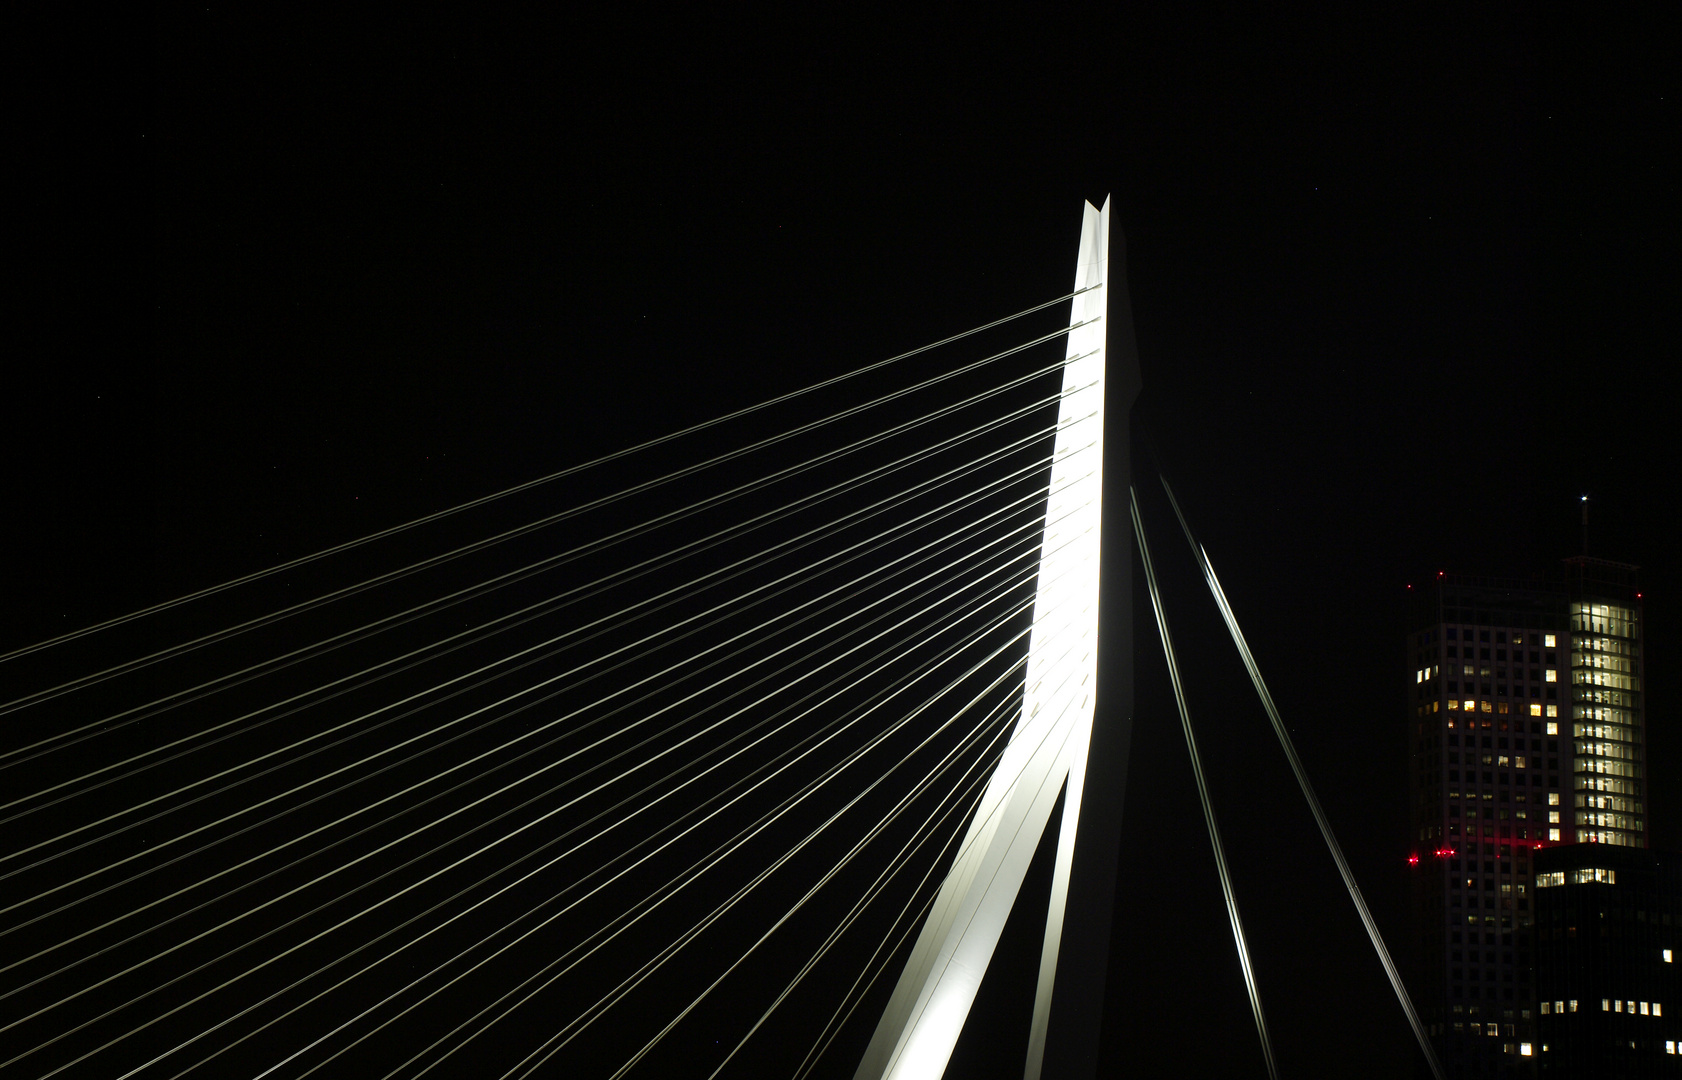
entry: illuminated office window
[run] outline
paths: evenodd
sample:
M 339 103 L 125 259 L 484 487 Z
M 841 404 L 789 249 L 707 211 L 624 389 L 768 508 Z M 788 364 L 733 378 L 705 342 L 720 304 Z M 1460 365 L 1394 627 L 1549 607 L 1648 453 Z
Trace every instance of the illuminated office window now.
M 1543 643 L 1545 647 L 1550 648 L 1555 647 L 1555 635 L 1551 634 L 1546 634 L 1544 637 Z
M 1570 871 L 1568 880 L 1573 884 L 1598 883 L 1615 884 L 1615 871 L 1611 870 L 1595 868 L 1586 868 Z
M 1661 1004 L 1655 1001 L 1652 1005 L 1652 1015 L 1657 1016 L 1662 1015 Z
M 1532 1044 L 1528 1042 L 1519 1043 L 1519 1052 L 1521 1056 L 1532 1056 Z
M 1561 838 L 1559 829 L 1555 828 L 1549 830 L 1549 841 L 1558 842 Z
M 1542 716 L 1542 706 L 1538 703 L 1534 703 L 1529 706 L 1530 715 L 1535 716 Z
M 1540 1010 L 1543 1015 L 1548 1015 L 1551 1011 L 1551 1007 L 1552 1003 L 1548 1001 L 1544 1001 L 1540 1003 Z
M 1548 805 L 1559 805 L 1559 794 L 1551 791 L 1548 796 Z
M 1662 949 L 1662 955 L 1664 962 L 1669 963 L 1673 962 L 1672 949 Z
M 1558 709 L 1557 705 L 1551 704 L 1545 707 L 1547 716 L 1554 717 L 1558 715 L 1557 709 Z M 1549 733 L 1554 733 L 1551 729 Z
M 1553 683 L 1557 682 L 1557 671 L 1553 667 L 1545 670 L 1544 681 L 1548 683 Z
M 1577 999 L 1570 999 L 1568 1003 L 1569 1011 L 1574 1013 L 1574 1012 L 1578 1011 L 1578 1003 Z

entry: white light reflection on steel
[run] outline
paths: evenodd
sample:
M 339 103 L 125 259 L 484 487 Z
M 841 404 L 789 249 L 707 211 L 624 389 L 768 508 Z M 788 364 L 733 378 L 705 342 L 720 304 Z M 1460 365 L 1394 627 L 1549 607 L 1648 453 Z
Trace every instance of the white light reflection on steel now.
M 1036 1080 L 1043 1051 L 1084 782 L 1096 681 L 1105 353 L 1110 204 L 1101 210 L 1085 205 L 1064 371 L 1056 451 L 1092 442 L 1054 464 L 1035 605 L 1036 624 L 1031 634 L 1022 713 L 966 835 L 857 1072 L 856 1080 L 933 1078 L 945 1069 L 1060 791 L 1066 791 L 1030 1037 L 1027 1077 Z

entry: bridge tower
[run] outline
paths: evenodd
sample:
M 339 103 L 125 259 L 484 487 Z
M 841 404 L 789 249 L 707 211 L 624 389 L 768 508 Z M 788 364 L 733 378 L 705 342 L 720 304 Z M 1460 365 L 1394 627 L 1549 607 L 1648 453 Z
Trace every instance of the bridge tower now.
M 1130 477 L 1128 417 L 1140 383 L 1125 271 L 1125 240 L 1112 262 L 1110 201 L 1100 210 L 1084 204 L 1053 466 L 1020 715 L 855 1076 L 857 1080 L 930 1080 L 943 1074 L 1058 798 L 1064 799 L 1032 1017 L 1025 1080 L 1088 1080 L 1096 1071 L 1133 703 L 1131 572 L 1133 546 L 1125 518 Z

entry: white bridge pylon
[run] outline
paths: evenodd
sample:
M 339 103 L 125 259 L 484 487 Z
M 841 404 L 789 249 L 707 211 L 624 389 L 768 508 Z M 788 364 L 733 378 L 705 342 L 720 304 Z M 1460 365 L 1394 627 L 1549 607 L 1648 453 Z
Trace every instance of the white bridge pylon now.
M 931 1080 L 944 1072 L 1059 794 L 1066 788 L 1024 1080 L 1039 1080 L 1056 973 L 1093 721 L 1096 678 L 1102 495 L 1103 424 L 1110 201 L 1100 211 L 1085 203 L 1072 306 L 1050 488 L 1020 716 L 859 1067 L 854 1080 Z

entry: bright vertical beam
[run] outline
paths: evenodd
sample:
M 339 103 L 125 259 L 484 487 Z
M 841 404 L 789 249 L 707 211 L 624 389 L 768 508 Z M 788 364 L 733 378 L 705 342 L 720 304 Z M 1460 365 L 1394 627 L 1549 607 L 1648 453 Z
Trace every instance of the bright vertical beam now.
M 1096 686 L 1099 567 L 1101 549 L 1103 425 L 1109 223 L 1109 201 L 1101 211 L 1086 203 L 1076 271 L 1076 295 L 1071 313 L 1056 452 L 1062 455 L 1051 476 L 1055 495 L 1047 509 L 1021 717 L 969 827 L 960 856 L 949 871 L 856 1074 L 857 1080 L 929 1078 L 943 1074 L 1060 792 L 1066 794 L 1031 1037 L 1029 1076 L 1038 1077 L 1057 969 L 1092 726 Z
M 1066 762 L 1067 791 L 1061 820 L 1025 1067 L 1025 1080 L 1039 1080 L 1044 1060 L 1046 1035 L 1056 984 L 1091 738 L 1095 699 L 1102 529 L 1104 385 L 1107 331 L 1110 203 L 1107 199 L 1101 212 L 1086 204 L 1075 280 L 1090 291 L 1074 297 L 1063 388 L 1088 387 L 1078 394 L 1080 414 L 1096 413 L 1098 469 L 1089 473 L 1078 486 L 1062 490 L 1063 511 L 1076 513 L 1073 523 L 1083 531 L 1080 547 L 1070 560 L 1077 564 L 1058 585 L 1081 598 L 1078 657 L 1072 658 L 1078 680 L 1058 704 L 1077 710 L 1079 727 Z M 1036 676 L 1031 642 L 1030 667 L 1025 685 L 1024 714 L 1042 704 L 1042 679 Z M 1060 552 L 1041 562 L 1041 582 L 1065 567 L 1052 564 L 1070 556 Z M 1048 519 L 1055 519 L 1060 509 L 1048 507 Z M 1054 537 L 1047 533 L 1044 550 L 1050 550 Z M 1056 598 L 1041 594 L 1036 603 Z

